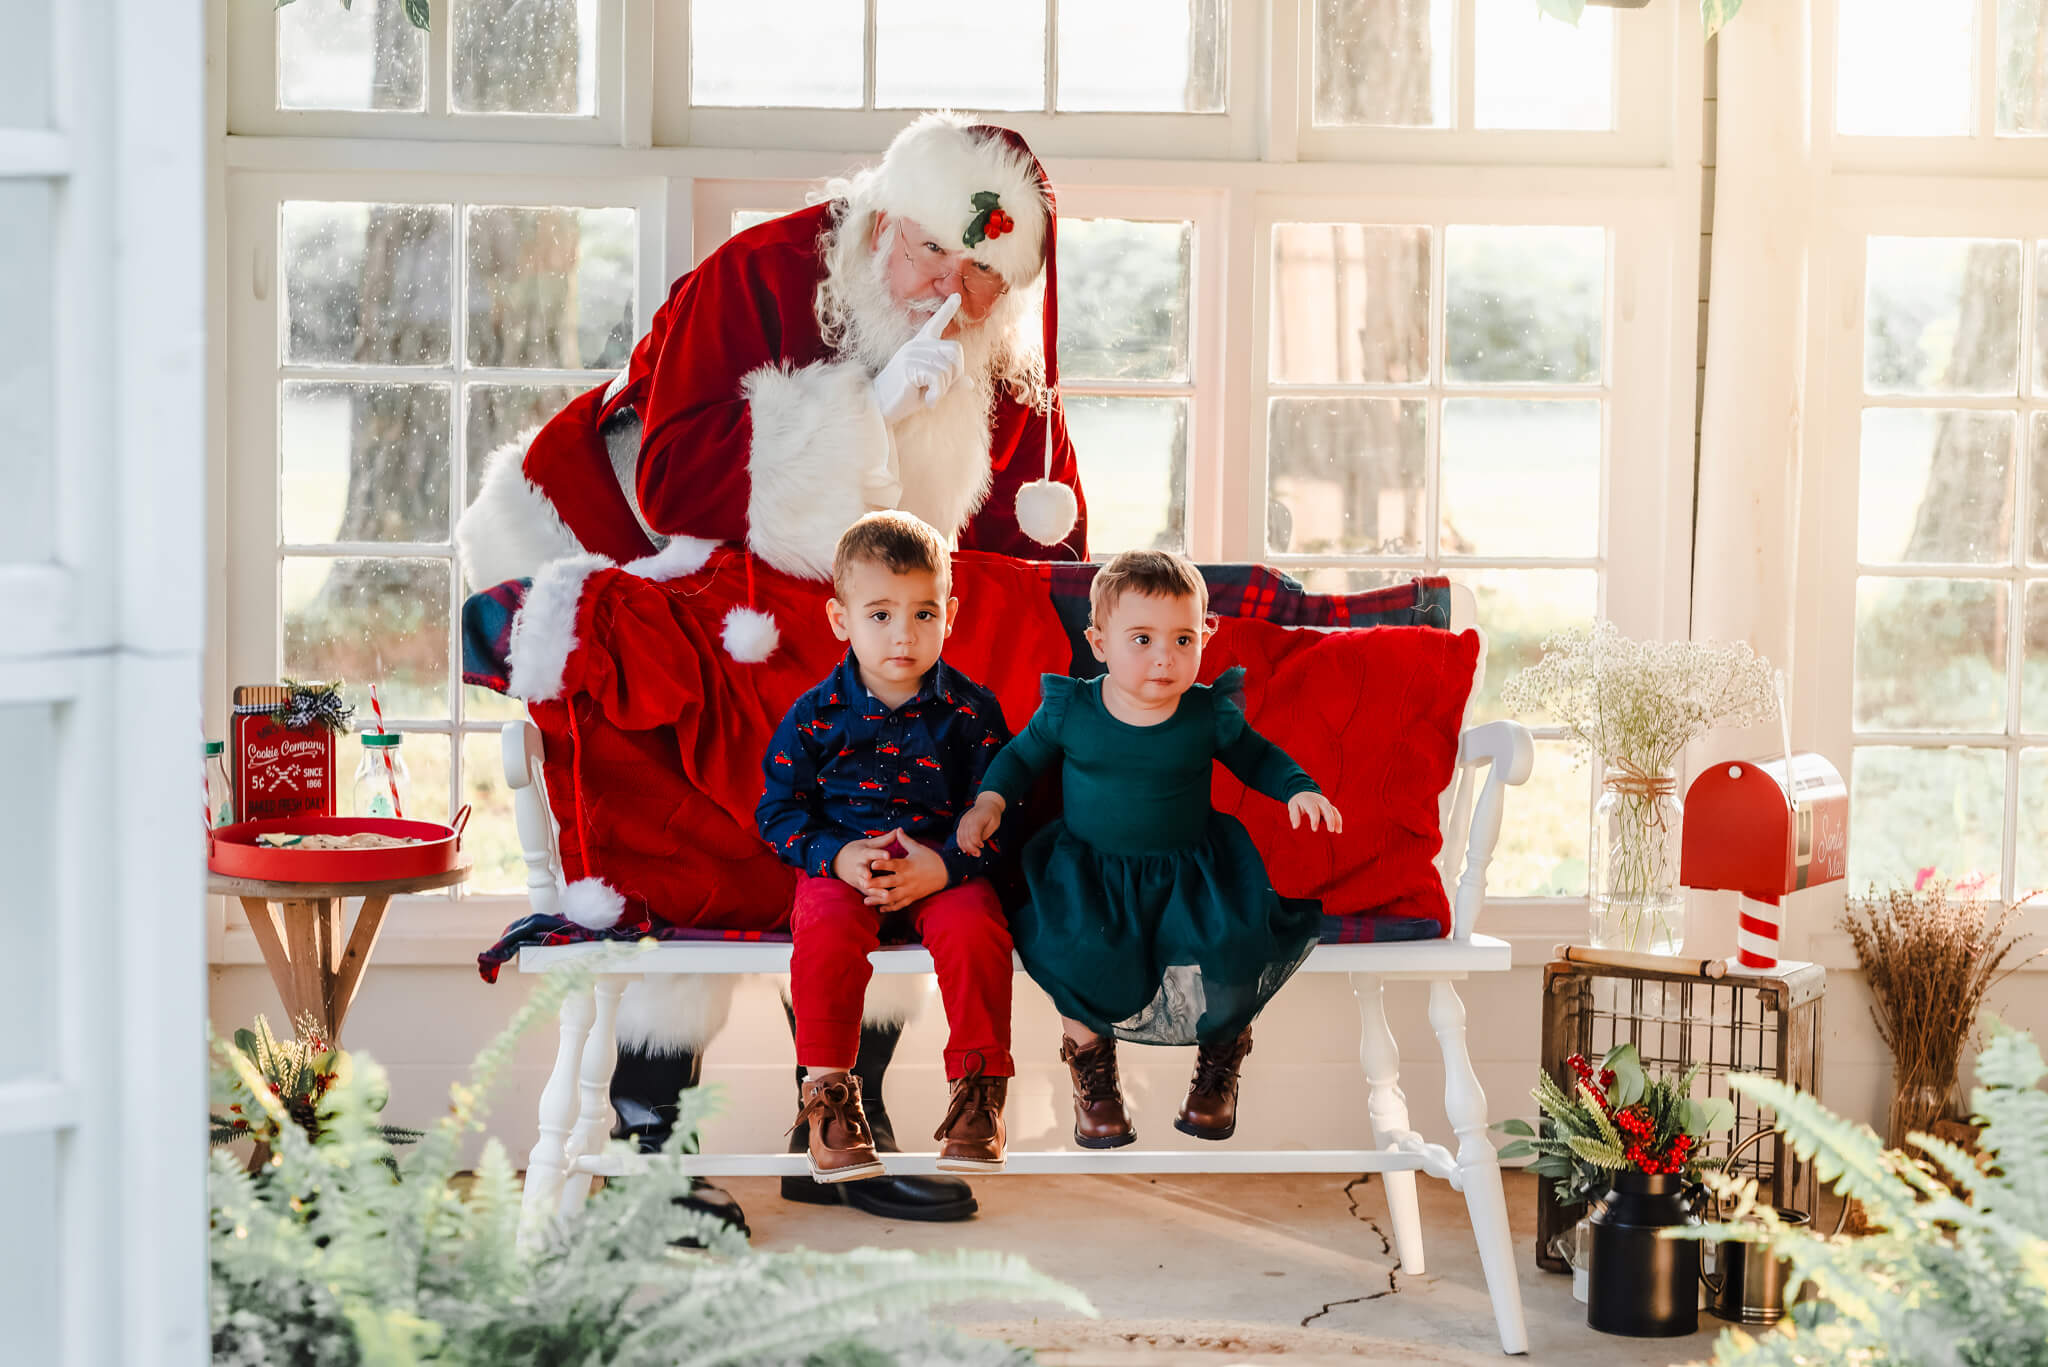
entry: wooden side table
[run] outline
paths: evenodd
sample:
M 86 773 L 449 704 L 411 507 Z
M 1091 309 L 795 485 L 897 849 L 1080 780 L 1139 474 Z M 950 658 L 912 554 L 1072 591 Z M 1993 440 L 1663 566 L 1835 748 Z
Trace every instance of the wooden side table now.
M 208 892 L 239 899 L 292 1023 L 312 1015 L 329 1046 L 338 1046 L 342 1026 L 375 946 L 390 896 L 449 887 L 467 880 L 471 865 L 465 860 L 452 869 L 412 878 L 348 883 L 307 883 L 257 880 L 209 873 Z M 344 943 L 342 901 L 352 896 L 363 899 Z

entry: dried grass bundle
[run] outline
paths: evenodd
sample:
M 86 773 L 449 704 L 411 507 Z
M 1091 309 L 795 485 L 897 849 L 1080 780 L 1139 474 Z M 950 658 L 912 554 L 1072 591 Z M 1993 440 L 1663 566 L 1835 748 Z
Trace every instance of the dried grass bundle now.
M 2012 962 L 2025 938 L 2008 933 L 2021 904 L 2003 904 L 1956 896 L 1947 882 L 1933 882 L 1918 890 L 1901 886 L 1851 899 L 1840 925 L 1851 941 L 1872 997 L 1871 1016 L 1896 1065 L 1887 1145 L 1901 1147 L 1908 1132 L 1922 1131 L 1948 1111 L 1958 1083 L 1961 1055 L 1974 1034 L 1977 1016 L 1990 989 L 2044 950 Z

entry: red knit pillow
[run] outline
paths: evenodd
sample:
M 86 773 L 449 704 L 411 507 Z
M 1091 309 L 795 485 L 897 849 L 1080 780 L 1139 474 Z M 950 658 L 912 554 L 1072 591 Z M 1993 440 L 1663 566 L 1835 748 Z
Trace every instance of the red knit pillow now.
M 1448 934 L 1451 912 L 1434 862 L 1440 851 L 1439 800 L 1454 776 L 1461 727 L 1480 652 L 1480 636 L 1425 627 L 1385 627 L 1335 632 L 1289 629 L 1258 620 L 1224 619 L 1203 657 L 1204 681 L 1237 664 L 1246 667 L 1245 707 L 1251 724 L 1308 770 L 1343 815 L 1343 834 L 1291 829 L 1284 806 L 1246 790 L 1225 768 L 1217 766 L 1212 797 L 1217 808 L 1241 819 L 1264 855 L 1275 887 L 1285 895 L 1320 898 L 1328 915 L 1431 918 Z

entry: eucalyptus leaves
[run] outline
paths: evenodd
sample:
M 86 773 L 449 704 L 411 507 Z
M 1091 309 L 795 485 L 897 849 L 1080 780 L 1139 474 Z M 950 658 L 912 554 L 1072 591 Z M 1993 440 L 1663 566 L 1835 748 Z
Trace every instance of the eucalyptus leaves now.
M 404 13 L 414 27 L 424 30 L 430 27 L 430 0 L 403 0 Z M 274 8 L 281 9 L 295 0 L 275 0 Z M 339 0 L 344 9 L 351 9 L 353 0 Z
M 1740 10 L 1743 0 L 1700 0 L 1701 21 L 1707 37 L 1712 37 Z M 1536 0 L 1541 11 L 1575 25 L 1586 7 L 1588 0 Z

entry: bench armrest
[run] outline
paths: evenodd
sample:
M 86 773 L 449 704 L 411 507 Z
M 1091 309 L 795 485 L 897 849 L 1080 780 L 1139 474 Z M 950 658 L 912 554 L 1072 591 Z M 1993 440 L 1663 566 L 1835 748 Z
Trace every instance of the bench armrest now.
M 1524 784 L 1532 773 L 1534 761 L 1533 739 L 1526 725 L 1503 719 L 1474 727 L 1461 734 L 1456 779 L 1445 835 L 1445 884 L 1453 909 L 1451 939 L 1468 939 L 1474 933 L 1485 898 L 1487 871 L 1499 837 L 1506 786 Z M 1471 791 L 1476 780 L 1478 784 L 1476 798 Z M 1462 859 L 1455 855 L 1462 845 Z
M 556 826 L 548 802 L 543 765 L 543 741 L 539 729 L 528 720 L 506 722 L 501 731 L 501 756 L 506 782 L 512 792 L 516 826 L 527 871 L 527 888 L 533 912 L 544 915 L 561 915 L 563 879 Z

